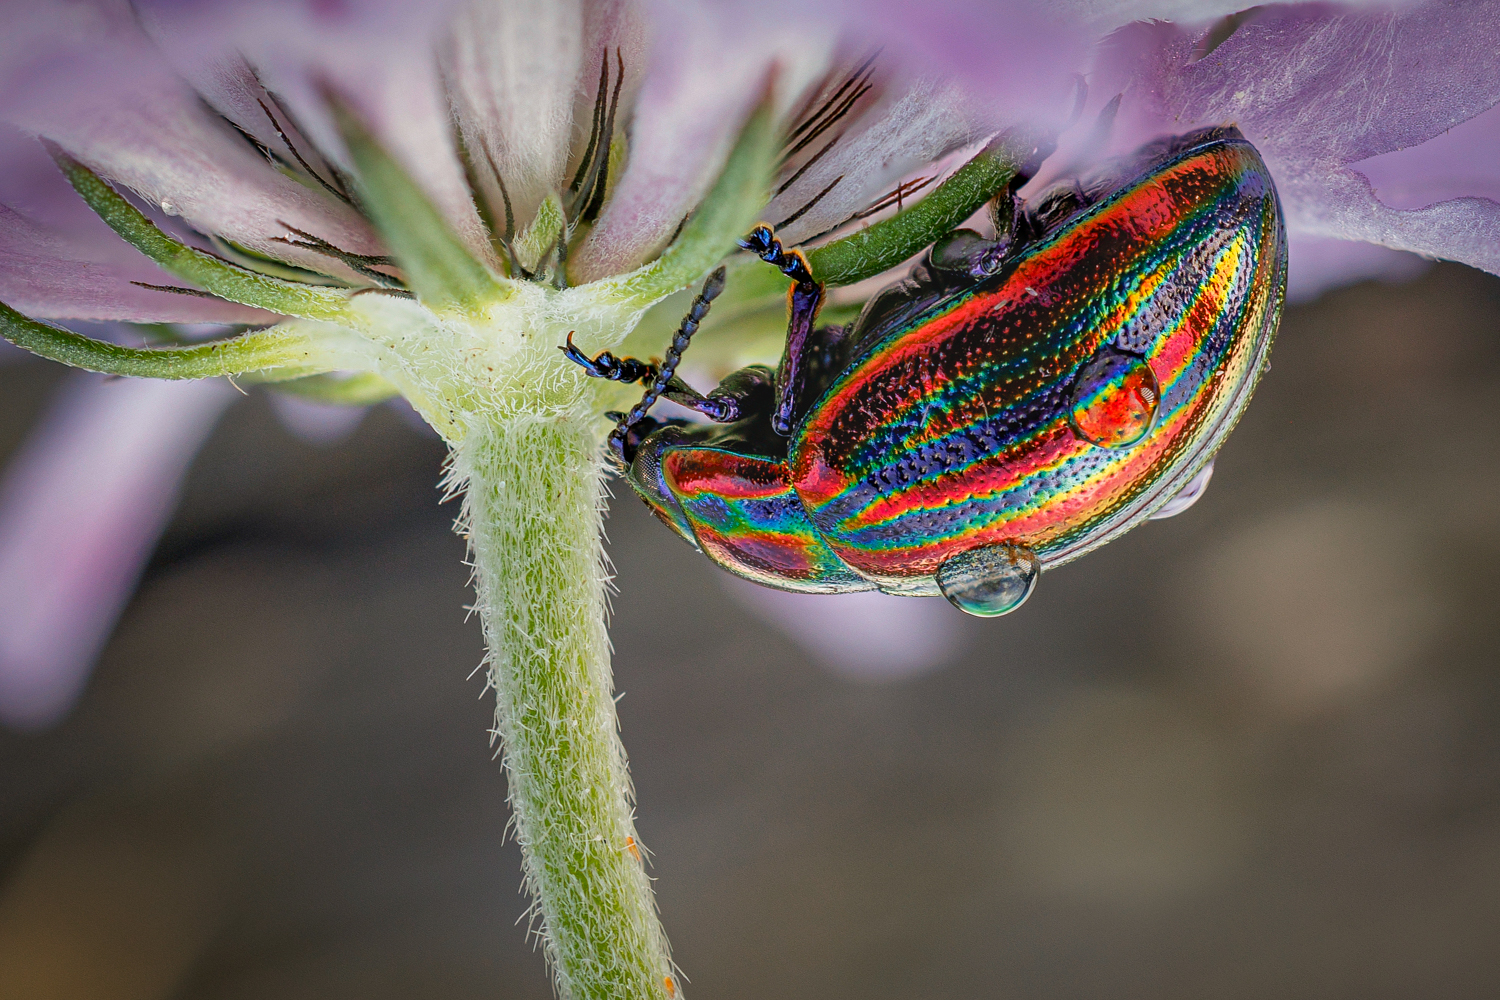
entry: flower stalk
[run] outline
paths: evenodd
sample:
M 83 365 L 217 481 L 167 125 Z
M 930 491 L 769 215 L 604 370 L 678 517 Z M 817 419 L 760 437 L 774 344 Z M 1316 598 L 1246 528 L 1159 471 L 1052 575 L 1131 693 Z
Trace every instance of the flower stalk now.
M 526 874 L 561 996 L 573 998 L 670 997 L 676 993 L 674 974 L 634 828 L 633 799 L 616 714 L 605 620 L 606 571 L 600 547 L 604 470 L 598 446 L 597 419 L 587 392 L 577 406 L 557 416 L 516 415 L 474 426 L 452 455 L 450 488 L 464 490 L 462 528 L 469 542 L 488 653 L 488 680 L 497 698 L 496 735 L 502 740 L 517 839 L 522 847 Z

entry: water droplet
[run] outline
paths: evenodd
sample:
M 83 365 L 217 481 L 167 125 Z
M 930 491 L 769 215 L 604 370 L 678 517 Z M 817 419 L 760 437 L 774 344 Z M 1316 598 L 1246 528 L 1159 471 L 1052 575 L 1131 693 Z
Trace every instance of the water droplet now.
M 1040 561 L 1032 550 L 1022 545 L 1007 542 L 968 550 L 951 557 L 941 564 L 936 577 L 939 588 L 950 603 L 964 612 L 981 617 L 995 617 L 1009 613 L 1022 605 L 1034 590 L 1041 568 Z
M 177 208 L 174 203 L 169 200 L 163 199 L 160 203 L 160 207 L 163 213 L 170 215 L 177 215 Z
M 1211 459 L 1189 482 L 1161 507 L 1150 515 L 1148 519 L 1157 520 L 1173 517 L 1185 511 L 1196 503 L 1205 492 L 1213 473 L 1214 463 Z
M 1077 434 L 1085 440 L 1102 447 L 1119 448 L 1130 445 L 1144 437 L 1153 422 L 1160 397 L 1159 384 L 1150 366 L 1136 356 L 1106 348 L 1100 350 L 1081 372 L 1071 397 L 1070 421 Z

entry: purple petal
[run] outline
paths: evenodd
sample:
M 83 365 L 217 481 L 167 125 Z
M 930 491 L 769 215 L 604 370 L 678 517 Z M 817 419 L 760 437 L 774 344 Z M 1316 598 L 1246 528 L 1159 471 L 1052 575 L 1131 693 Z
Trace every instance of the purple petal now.
M 186 323 L 204 322 L 266 324 L 278 319 L 270 313 L 204 296 L 168 292 L 132 284 L 136 282 L 178 288 L 182 283 L 156 268 L 144 256 L 131 263 L 98 262 L 85 259 L 92 246 L 75 247 L 56 234 L 42 229 L 5 206 L 0 204 L 0 301 L 23 313 L 40 318 L 117 320 Z
M 199 230 L 216 233 L 261 252 L 302 263 L 326 265 L 327 261 L 270 240 L 287 234 L 286 223 L 314 233 L 351 251 L 372 252 L 379 248 L 370 230 L 352 209 L 277 172 L 250 145 L 213 117 L 196 96 L 168 67 L 123 4 L 102 3 L 69 5 L 38 4 L 8 23 L 0 83 L 0 116 L 26 131 L 51 138 L 100 173 L 127 186 L 170 215 L 180 215 Z
M 1500 204 L 1500 103 L 1486 111 L 1422 143 L 1353 162 L 1350 167 L 1370 182 L 1374 194 L 1385 207 L 1401 210 L 1421 209 L 1439 202 L 1462 197 L 1482 197 Z
M 1202 32 L 1169 25 L 1136 26 L 1116 34 L 1102 50 L 1092 81 L 1091 104 L 1124 95 L 1111 146 L 1122 149 L 1154 133 L 1183 131 L 1204 124 L 1235 122 L 1261 151 L 1276 178 L 1291 232 L 1367 242 L 1458 260 L 1500 273 L 1500 204 L 1488 197 L 1500 184 L 1500 160 L 1480 158 L 1464 165 L 1464 186 L 1441 161 L 1455 149 L 1482 151 L 1493 146 L 1497 118 L 1485 114 L 1500 98 L 1500 3 L 1485 2 L 1454 5 L 1430 4 L 1394 12 L 1355 11 L 1311 5 L 1265 9 L 1200 61 L 1191 61 Z M 1412 210 L 1381 202 L 1366 176 L 1350 167 L 1360 163 L 1383 181 L 1411 179 L 1412 190 L 1392 193 L 1396 205 L 1409 204 L 1414 190 L 1445 199 Z M 1370 164 L 1371 158 L 1405 149 L 1398 162 Z M 1451 128 L 1473 121 L 1455 137 L 1427 143 Z
M 1054 121 L 1067 113 L 1076 73 L 1085 65 L 1091 44 L 1109 28 L 1141 16 L 1133 11 L 1117 15 L 1103 30 L 1094 30 L 1081 12 L 1060 5 L 1001 0 L 952 0 L 936 7 L 916 8 L 900 0 L 835 0 L 820 8 L 837 17 L 855 37 L 883 48 L 891 60 L 900 60 L 915 70 L 960 79 L 992 105 L 993 113 L 1005 124 L 1033 120 Z M 1108 18 L 1114 4 L 1091 4 L 1091 14 Z
M 630 270 L 659 253 L 690 211 L 702 199 L 722 167 L 740 129 L 773 80 L 775 96 L 783 109 L 825 71 L 830 57 L 832 33 L 812 30 L 804 23 L 757 4 L 741 3 L 712 6 L 669 0 L 658 0 L 650 5 L 649 72 L 642 86 L 629 133 L 630 160 L 594 229 L 575 256 L 569 270 L 582 282 Z
M 76 376 L 6 470 L 0 485 L 0 721 L 19 728 L 42 728 L 58 721 L 73 704 L 174 507 L 180 485 L 193 457 L 227 406 L 240 396 L 226 382 L 103 381 L 94 376 Z
M 325 87 L 349 104 L 369 129 L 423 189 L 471 251 L 492 264 L 497 263 L 472 199 L 455 148 L 451 114 L 435 55 L 458 6 L 457 0 L 405 3 L 394 0 L 349 0 L 333 3 L 305 0 L 274 0 L 208 8 L 198 4 L 155 0 L 148 4 L 152 23 L 171 26 L 174 47 L 194 46 L 221 59 L 241 56 L 256 68 L 264 83 L 289 109 L 304 136 L 347 171 L 349 164 L 324 98 Z

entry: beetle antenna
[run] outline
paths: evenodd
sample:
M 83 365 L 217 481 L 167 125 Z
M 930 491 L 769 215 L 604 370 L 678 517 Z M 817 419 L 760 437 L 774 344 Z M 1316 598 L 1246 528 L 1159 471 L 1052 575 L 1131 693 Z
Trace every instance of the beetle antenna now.
M 721 266 L 709 275 L 699 293 L 694 299 L 676 334 L 652 382 L 639 402 L 627 413 L 622 416 L 608 438 L 608 448 L 623 470 L 628 464 L 625 454 L 626 438 L 632 426 L 642 419 L 666 389 L 691 339 L 709 310 L 712 302 L 724 289 L 726 270 Z

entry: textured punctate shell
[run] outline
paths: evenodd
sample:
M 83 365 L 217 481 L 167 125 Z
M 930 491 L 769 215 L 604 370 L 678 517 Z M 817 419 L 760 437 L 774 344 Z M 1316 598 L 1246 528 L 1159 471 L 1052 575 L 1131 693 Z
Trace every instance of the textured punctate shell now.
M 1049 567 L 1076 557 L 1130 528 L 1182 487 L 1211 457 L 1247 403 L 1279 323 L 1286 276 L 1286 241 L 1280 205 L 1269 173 L 1255 149 L 1232 128 L 1160 144 L 1137 173 L 1011 261 L 997 276 L 946 298 L 904 324 L 863 345 L 850 367 L 831 384 L 793 436 L 790 482 L 829 548 L 858 573 L 891 589 L 922 592 L 942 561 L 969 548 L 1006 542 L 1027 546 Z M 1077 379 L 1103 349 L 1142 357 L 1159 383 L 1160 399 L 1149 432 L 1127 447 L 1101 447 L 1078 435 L 1068 419 Z

